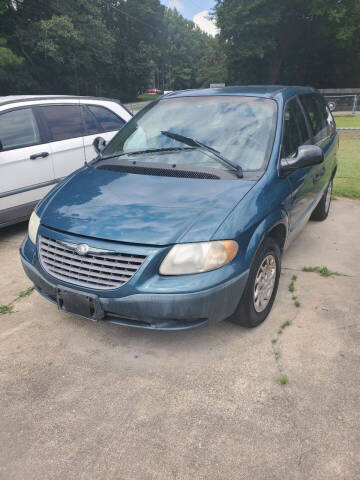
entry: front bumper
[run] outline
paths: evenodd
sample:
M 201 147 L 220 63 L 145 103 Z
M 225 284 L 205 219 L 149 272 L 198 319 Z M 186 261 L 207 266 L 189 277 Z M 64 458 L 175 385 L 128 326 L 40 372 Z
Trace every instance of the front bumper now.
M 209 323 L 214 323 L 225 319 L 231 316 L 235 310 L 245 287 L 249 270 L 235 275 L 233 270 L 231 277 L 219 282 L 219 271 L 224 269 L 197 275 L 197 288 L 192 291 L 186 291 L 184 277 L 176 284 L 176 278 L 161 278 L 161 289 L 156 282 L 150 283 L 146 269 L 142 276 L 146 280 L 141 282 L 141 277 L 133 280 L 126 285 L 112 292 L 110 297 L 106 292 L 89 290 L 59 281 L 43 270 L 38 260 L 35 249 L 29 239 L 26 239 L 20 250 L 21 260 L 26 274 L 31 279 L 39 293 L 51 301 L 56 302 L 58 286 L 67 286 L 79 291 L 97 294 L 105 315 L 103 320 L 111 323 L 142 328 L 165 330 L 179 330 L 192 328 Z M 202 279 L 202 285 L 199 289 L 199 283 Z M 150 286 L 154 285 L 152 292 Z

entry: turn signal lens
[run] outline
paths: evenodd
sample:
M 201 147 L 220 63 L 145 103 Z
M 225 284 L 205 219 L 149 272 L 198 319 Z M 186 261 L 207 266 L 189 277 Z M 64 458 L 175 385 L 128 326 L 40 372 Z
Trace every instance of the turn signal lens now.
M 181 275 L 205 272 L 219 268 L 230 262 L 236 255 L 238 251 L 238 245 L 236 241 L 230 240 L 219 241 L 192 243 L 174 245 L 161 264 L 159 272 L 162 275 Z
M 36 211 L 33 211 L 30 217 L 29 223 L 28 226 L 28 234 L 30 239 L 34 245 L 36 245 L 36 241 L 37 233 L 40 223 L 40 219 L 35 212 Z

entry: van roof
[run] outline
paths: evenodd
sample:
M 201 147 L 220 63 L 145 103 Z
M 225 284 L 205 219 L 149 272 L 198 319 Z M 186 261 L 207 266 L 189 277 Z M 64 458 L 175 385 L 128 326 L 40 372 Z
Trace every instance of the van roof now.
M 241 96 L 252 96 L 268 98 L 273 98 L 278 95 L 288 98 L 290 96 L 303 93 L 312 93 L 317 91 L 313 87 L 294 86 L 272 85 L 247 85 L 245 86 L 234 86 L 199 89 L 177 91 L 166 94 L 164 98 L 170 98 L 194 96 L 212 96 L 216 95 Z
M 64 95 L 12 95 L 8 96 L 0 96 L 0 105 L 2 105 L 21 102 L 35 100 L 47 100 L 60 99 L 58 100 L 65 99 L 72 99 L 76 100 L 83 99 L 95 100 L 112 101 L 121 104 L 121 103 L 118 99 L 98 97 L 92 96 L 86 96 Z

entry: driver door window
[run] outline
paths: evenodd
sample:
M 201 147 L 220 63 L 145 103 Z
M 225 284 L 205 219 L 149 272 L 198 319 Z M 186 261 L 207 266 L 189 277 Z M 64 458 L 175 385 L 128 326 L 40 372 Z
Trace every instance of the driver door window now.
M 292 156 L 295 154 L 298 147 L 306 143 L 309 139 L 309 135 L 304 116 L 296 98 L 288 102 L 284 114 L 284 131 L 282 147 L 282 155 L 284 158 Z

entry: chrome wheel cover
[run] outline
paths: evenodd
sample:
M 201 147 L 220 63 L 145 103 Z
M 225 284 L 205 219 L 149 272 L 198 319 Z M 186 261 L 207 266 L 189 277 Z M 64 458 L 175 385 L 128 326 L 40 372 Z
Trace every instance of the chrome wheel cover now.
M 329 183 L 326 195 L 325 204 L 325 212 L 329 212 L 328 211 L 330 207 L 332 192 L 332 181 L 329 182 L 331 183 Z
M 266 308 L 272 296 L 276 280 L 277 266 L 275 258 L 273 254 L 268 254 L 263 260 L 257 272 L 255 279 L 253 297 L 255 311 L 259 313 L 263 312 Z

